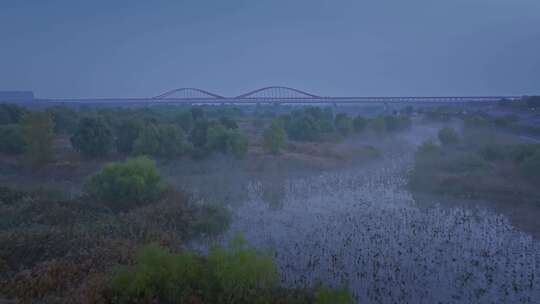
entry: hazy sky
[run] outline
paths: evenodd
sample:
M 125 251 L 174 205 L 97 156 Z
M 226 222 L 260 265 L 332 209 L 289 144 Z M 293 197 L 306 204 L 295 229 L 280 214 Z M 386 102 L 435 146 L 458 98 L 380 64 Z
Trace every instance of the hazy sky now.
M 177 87 L 198 87 L 226 95 L 236 95 L 266 85 L 286 85 L 329 96 L 402 95 L 449 95 L 526 94 L 540 93 L 540 0 L 215 0 L 140 1 L 100 0 L 0 0 L 0 90 L 34 90 L 39 97 L 111 97 L 152 96 Z

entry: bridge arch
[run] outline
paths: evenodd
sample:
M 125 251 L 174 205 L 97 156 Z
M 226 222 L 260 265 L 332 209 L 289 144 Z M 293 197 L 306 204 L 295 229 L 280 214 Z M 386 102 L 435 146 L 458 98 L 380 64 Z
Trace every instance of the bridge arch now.
M 169 98 L 174 95 L 180 95 L 179 99 L 186 99 L 209 98 L 222 99 L 226 97 L 204 90 L 196 88 L 176 88 L 178 89 L 171 90 L 154 97 L 152 99 L 160 99 Z
M 269 86 L 254 90 L 236 97 L 234 98 L 238 99 L 261 98 L 319 98 L 321 97 L 301 90 L 289 87 L 279 86 Z

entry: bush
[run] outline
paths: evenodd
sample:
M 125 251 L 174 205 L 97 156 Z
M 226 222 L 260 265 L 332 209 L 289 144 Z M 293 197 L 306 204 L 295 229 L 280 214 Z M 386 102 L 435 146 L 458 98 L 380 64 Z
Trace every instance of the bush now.
M 524 176 L 530 179 L 535 182 L 540 182 L 540 150 L 537 150 L 535 153 L 525 158 L 524 159 L 519 165 L 520 170 L 523 175 Z
M 143 124 L 141 120 L 134 118 L 127 118 L 121 120 L 115 127 L 116 143 L 116 147 L 118 152 L 129 154 L 129 153 L 133 152 L 135 142 L 139 136 L 143 128 Z
M 218 123 L 214 123 L 208 127 L 207 132 L 207 138 L 206 147 L 208 151 L 218 151 L 227 154 L 231 154 L 240 159 L 244 157 L 247 151 L 248 145 L 247 138 L 243 135 L 237 130 L 233 129 L 227 129 L 222 125 Z
M 440 156 L 442 152 L 441 147 L 437 145 L 431 140 L 426 140 L 423 144 L 419 146 L 415 154 L 415 158 L 417 162 L 422 161 L 435 157 Z
M 183 303 L 192 295 L 201 290 L 205 272 L 201 259 L 187 252 L 176 256 L 158 245 L 153 244 L 142 247 L 138 252 L 135 259 L 136 264 L 132 267 L 124 267 L 117 269 L 112 281 L 112 287 L 116 302 L 123 303 L 137 303 L 142 300 L 152 302 L 156 300 L 165 301 L 168 303 Z
M 232 119 L 228 117 L 221 117 L 219 120 L 220 124 L 221 124 L 227 128 L 230 129 L 238 129 L 238 124 Z
M 86 117 L 81 120 L 77 128 L 71 139 L 72 146 L 84 156 L 87 157 L 102 157 L 108 155 L 113 146 L 113 137 L 112 132 L 108 125 L 100 117 Z
M 0 104 L 0 125 L 11 124 L 15 124 L 19 123 L 27 112 L 25 109 L 17 105 L 13 104 Z
M 197 121 L 189 136 L 189 141 L 197 148 L 203 148 L 206 146 L 207 140 L 207 135 L 208 131 L 209 123 L 208 121 Z
M 489 168 L 489 164 L 479 155 L 475 153 L 470 152 L 468 153 L 460 153 L 451 157 L 440 162 L 440 165 L 444 167 L 447 172 L 459 173 L 463 173 L 467 174 L 474 173 L 483 172 Z
M 189 253 L 173 254 L 164 248 L 154 244 L 143 247 L 137 252 L 134 266 L 119 268 L 114 275 L 112 281 L 112 288 L 116 302 L 123 303 L 157 302 L 162 303 L 186 303 L 189 299 L 195 303 L 255 303 L 260 301 L 269 302 L 272 296 L 270 289 L 276 286 L 278 279 L 277 268 L 272 258 L 247 247 L 241 238 L 235 238 L 227 249 L 218 247 L 211 249 L 207 259 Z
M 203 120 L 205 120 L 206 115 L 203 109 L 199 107 L 192 107 L 190 111 L 191 111 L 192 117 L 195 122 Z
M 349 134 L 353 131 L 353 120 L 345 113 L 338 113 L 335 118 L 334 124 L 336 129 L 341 135 L 345 136 Z
M 494 125 L 492 121 L 480 115 L 470 115 L 464 118 L 464 128 L 467 129 L 479 129 L 477 128 L 484 129 L 491 129 L 495 126 Z
M 112 163 L 108 164 L 98 173 L 90 178 L 84 185 L 84 191 L 90 197 L 108 205 L 113 211 L 124 211 L 139 206 L 156 202 L 161 195 L 164 189 L 160 175 L 153 160 L 143 157 L 129 160 L 123 163 Z
M 351 294 L 347 290 L 343 289 L 331 289 L 326 287 L 322 287 L 316 292 L 315 299 L 315 304 L 353 304 L 354 300 Z
M 21 154 L 24 150 L 26 146 L 26 143 L 22 134 L 21 129 L 18 125 L 2 125 L 0 128 L 0 152 L 8 154 Z
M 410 117 L 407 115 L 401 114 L 403 115 L 390 115 L 384 116 L 385 126 L 386 131 L 393 132 L 400 131 L 408 129 L 411 125 Z
M 34 164 L 41 164 L 49 161 L 52 157 L 52 145 L 54 138 L 54 123 L 49 113 L 41 112 L 30 112 L 24 116 L 21 125 L 23 137 L 26 144 L 25 154 L 30 162 Z
M 354 131 L 359 133 L 360 132 L 364 131 L 367 125 L 367 120 L 363 117 L 359 115 L 355 117 L 353 121 L 353 125 Z
M 286 133 L 280 120 L 273 120 L 269 128 L 264 131 L 263 138 L 263 146 L 269 151 L 273 154 L 279 154 L 284 147 L 286 142 Z
M 442 145 L 454 145 L 458 143 L 459 141 L 459 137 L 457 133 L 453 128 L 446 127 L 441 129 L 440 129 L 438 133 L 438 137 Z
M 217 286 L 222 291 L 215 303 L 250 303 L 254 302 L 256 295 L 262 291 L 267 291 L 276 286 L 278 279 L 278 273 L 277 268 L 271 256 L 262 255 L 253 249 L 247 247 L 245 242 L 242 238 L 238 237 L 230 242 L 229 248 L 226 249 L 218 247 L 211 250 L 208 257 L 208 261 Z
M 47 112 L 51 113 L 55 126 L 54 130 L 57 134 L 61 133 L 65 133 L 70 134 L 74 132 L 78 124 L 79 120 L 78 113 L 71 109 L 67 107 L 63 106 L 54 106 L 56 107 L 48 108 Z
M 140 134 L 139 138 L 135 141 L 134 148 L 135 153 L 139 155 L 150 155 L 158 157 L 173 158 L 181 156 L 190 150 L 190 146 L 185 139 L 184 134 L 178 126 L 171 124 L 166 124 L 156 125 L 150 124 L 143 129 L 143 130 Z
M 385 119 L 383 117 L 379 116 L 371 120 L 369 124 L 370 128 L 376 133 L 380 135 L 385 133 L 387 128 Z
M 205 205 L 200 208 L 197 215 L 194 220 L 191 226 L 191 230 L 195 237 L 202 235 L 207 236 L 214 236 L 219 234 L 226 230 L 229 227 L 231 219 L 231 214 L 229 210 L 224 207 L 219 206 L 215 205 Z
M 285 115 L 280 118 L 284 121 L 284 125 L 288 135 L 292 139 L 302 141 L 313 141 L 320 140 L 323 133 L 333 132 L 334 128 L 334 118 L 331 109 L 327 108 L 323 110 L 321 108 L 313 107 L 307 107 L 300 110 L 293 111 L 290 115 Z
M 177 124 L 182 128 L 184 132 L 190 132 L 194 126 L 195 122 L 191 111 L 183 111 L 176 116 L 174 120 L 176 124 Z

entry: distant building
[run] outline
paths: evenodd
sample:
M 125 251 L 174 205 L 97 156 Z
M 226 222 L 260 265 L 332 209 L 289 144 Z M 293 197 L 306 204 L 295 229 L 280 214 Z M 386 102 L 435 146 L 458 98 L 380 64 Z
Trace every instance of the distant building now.
M 0 91 L 0 102 L 18 102 L 33 101 L 34 99 L 34 93 L 31 91 Z

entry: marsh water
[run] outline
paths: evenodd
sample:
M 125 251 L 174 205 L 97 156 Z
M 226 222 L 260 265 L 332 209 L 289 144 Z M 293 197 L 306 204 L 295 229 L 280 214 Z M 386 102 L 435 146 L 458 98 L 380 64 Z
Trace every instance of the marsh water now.
M 233 219 L 230 229 L 220 241 L 225 242 L 240 232 L 249 244 L 274 256 L 280 270 L 283 285 L 300 287 L 315 286 L 319 283 L 350 289 L 358 303 L 533 303 L 540 298 L 540 243 L 530 235 L 515 228 L 505 216 L 486 208 L 455 206 L 440 204 L 435 196 L 430 204 L 418 203 L 406 186 L 408 173 L 413 163 L 414 150 L 422 141 L 436 133 L 436 128 L 420 127 L 393 140 L 392 146 L 383 148 L 383 157 L 376 162 L 299 178 L 281 180 L 272 185 L 254 180 L 245 185 L 248 195 L 246 201 L 232 209 Z M 204 242 L 192 246 L 206 246 Z

